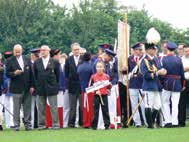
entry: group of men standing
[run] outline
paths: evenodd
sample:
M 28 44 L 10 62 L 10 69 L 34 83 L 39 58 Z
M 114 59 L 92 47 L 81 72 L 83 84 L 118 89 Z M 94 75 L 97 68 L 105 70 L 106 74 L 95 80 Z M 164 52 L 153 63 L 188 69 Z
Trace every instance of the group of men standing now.
M 186 98 L 188 94 L 189 64 L 189 46 L 185 45 L 183 47 L 184 53 L 183 57 L 178 57 L 175 53 L 177 46 L 174 42 L 170 42 L 166 41 L 163 45 L 163 51 L 166 51 L 166 55 L 158 56 L 158 46 L 153 43 L 138 43 L 131 47 L 132 53 L 128 59 L 128 70 L 124 71 L 118 71 L 118 63 L 117 58 L 112 46 L 108 44 L 104 44 L 99 46 L 97 55 L 92 57 L 90 53 L 82 53 L 80 45 L 76 43 L 71 44 L 71 55 L 67 58 L 66 54 L 61 54 L 60 49 L 51 49 L 46 45 L 42 45 L 40 48 L 31 50 L 31 58 L 22 55 L 23 50 L 21 44 L 16 44 L 13 49 L 13 57 L 10 52 L 5 52 L 4 56 L 9 55 L 4 64 L 2 77 L 7 81 L 2 93 L 6 96 L 11 93 L 13 102 L 12 111 L 1 103 L 12 119 L 13 123 L 9 125 L 16 131 L 20 131 L 20 117 L 21 107 L 23 110 L 23 122 L 26 130 L 32 130 L 36 125 L 39 130 L 46 129 L 46 108 L 47 104 L 51 107 L 52 125 L 51 129 L 60 129 L 58 107 L 59 103 L 62 104 L 63 110 L 62 114 L 63 118 L 63 127 L 69 127 L 74 128 L 80 126 L 87 128 L 92 127 L 94 115 L 99 115 L 97 121 L 99 129 L 104 128 L 112 128 L 117 127 L 117 123 L 123 123 L 119 126 L 127 127 L 127 104 L 130 100 L 131 107 L 130 114 L 134 113 L 133 118 L 134 126 L 139 127 L 145 125 L 149 128 L 154 128 L 156 123 L 160 126 L 165 127 L 172 127 L 185 126 L 186 114 Z M 99 113 L 94 111 L 93 93 L 86 94 L 86 88 L 91 85 L 91 77 L 96 71 L 95 65 L 100 61 L 104 62 L 104 72 L 109 76 L 112 87 L 108 94 L 108 101 L 104 104 L 108 105 L 108 109 L 104 107 L 102 101 Z M 102 108 L 110 117 L 109 121 L 101 111 Z M 121 122 L 116 121 L 118 115 L 121 117 Z M 126 94 L 126 85 L 129 89 L 129 94 Z M 126 95 L 131 97 L 126 102 Z M 127 75 L 129 80 L 129 84 L 127 84 Z M 138 105 L 141 101 L 139 109 Z
M 189 63 L 187 51 L 189 46 L 185 45 L 183 49 L 184 53 L 183 57 L 176 56 L 177 45 L 173 42 L 164 41 L 163 46 L 165 52 L 166 50 L 166 55 L 161 56 L 157 55 L 158 47 L 155 43 L 149 43 L 141 44 L 143 43 L 138 43 L 132 47 L 133 51 L 133 55 L 129 59 L 129 87 L 132 112 L 141 99 L 144 97 L 144 105 L 142 104 L 140 105 L 141 109 L 141 113 L 143 118 L 144 123 L 147 124 L 148 128 L 153 128 L 159 126 L 168 128 L 173 127 L 185 126 L 186 116 L 186 105 L 188 93 L 186 84 L 187 80 L 188 68 L 187 63 Z M 136 127 L 141 127 L 141 119 L 138 109 L 133 118 Z M 142 48 L 142 47 L 145 46 L 145 55 Z M 185 98 L 185 102 L 183 102 L 183 98 Z

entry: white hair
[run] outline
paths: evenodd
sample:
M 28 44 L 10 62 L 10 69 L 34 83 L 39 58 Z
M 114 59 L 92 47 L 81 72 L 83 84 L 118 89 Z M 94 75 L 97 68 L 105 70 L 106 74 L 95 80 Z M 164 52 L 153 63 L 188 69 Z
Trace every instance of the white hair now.
M 76 43 L 71 44 L 71 45 L 72 50 L 74 46 L 76 46 L 80 47 L 80 44 L 75 42 Z
M 51 50 L 49 46 L 47 45 L 43 45 L 42 44 L 41 49 L 49 50 L 50 51 Z
M 13 48 L 15 50 L 17 48 L 21 49 L 22 51 L 22 46 L 19 44 L 15 44 Z

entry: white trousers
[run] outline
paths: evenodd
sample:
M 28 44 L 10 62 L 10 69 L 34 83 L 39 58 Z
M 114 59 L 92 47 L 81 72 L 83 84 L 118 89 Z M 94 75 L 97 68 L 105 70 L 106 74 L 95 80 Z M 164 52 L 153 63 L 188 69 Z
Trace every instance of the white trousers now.
M 3 93 L 0 97 L 0 104 L 1 102 L 0 107 L 0 125 L 2 125 L 3 121 L 3 111 L 2 113 L 3 109 L 2 103 L 4 106 L 4 95 Z
M 76 111 L 76 115 L 75 126 L 76 128 L 79 127 L 79 98 L 77 101 Z M 82 106 L 81 105 L 81 107 L 82 107 Z
M 110 91 L 110 95 L 108 97 L 108 105 L 109 109 L 110 121 L 111 124 L 114 124 L 114 120 L 117 116 L 117 99 L 119 94 L 118 89 L 118 85 L 113 85 Z
M 129 89 L 130 95 L 131 106 L 132 112 L 133 113 L 137 106 L 139 102 L 142 98 L 141 95 L 143 94 L 140 94 L 139 89 Z M 133 117 L 133 121 L 134 119 L 135 126 L 141 126 L 141 122 L 140 115 L 138 109 L 137 110 L 134 116 Z M 143 101 L 140 106 L 141 108 L 142 114 L 144 121 L 145 124 L 148 124 L 146 123 L 145 112 L 145 105 L 144 101 Z
M 144 97 L 145 103 L 145 108 L 150 108 L 158 110 L 161 108 L 161 102 L 160 93 L 157 91 L 145 91 L 145 99 Z
M 4 106 L 10 111 L 8 112 L 5 108 L 5 120 L 6 128 L 10 128 L 10 126 L 14 126 L 13 117 L 11 114 L 13 114 L 13 97 L 11 96 L 5 96 L 4 102 Z
M 164 90 L 163 89 L 162 96 L 162 109 L 164 120 L 164 124 L 171 123 L 173 124 L 171 125 L 178 125 L 178 107 L 180 96 L 180 92 L 175 92 Z M 170 108 L 170 100 L 172 103 L 172 108 Z
M 58 107 L 63 107 L 63 128 L 69 127 L 68 126 L 69 114 L 70 110 L 69 97 L 68 90 L 64 91 L 66 92 L 60 91 L 59 90 L 58 97 Z
M 38 106 L 37 105 L 38 103 L 38 96 L 36 95 L 37 96 L 32 96 L 32 98 L 31 102 L 32 100 L 31 105 L 31 120 L 32 128 L 34 128 L 34 120 L 35 116 L 33 115 L 35 115 L 34 111 L 35 113 L 35 106 L 36 104 L 37 108 L 38 111 Z
M 105 129 L 104 124 L 102 112 L 101 105 L 100 106 L 99 111 L 99 115 L 98 122 L 97 129 Z

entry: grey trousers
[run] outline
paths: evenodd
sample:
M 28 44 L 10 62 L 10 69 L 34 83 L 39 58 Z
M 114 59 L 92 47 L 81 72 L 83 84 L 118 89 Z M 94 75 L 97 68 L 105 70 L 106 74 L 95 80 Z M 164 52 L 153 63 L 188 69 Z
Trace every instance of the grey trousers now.
M 57 102 L 57 95 L 52 95 L 54 96 L 38 96 L 38 127 L 45 127 L 46 121 L 46 108 L 47 98 L 50 105 L 51 111 L 51 113 L 53 124 L 52 126 L 55 127 L 59 127 L 58 111 Z
M 83 124 L 83 120 L 82 105 L 82 95 L 80 94 L 69 94 L 70 108 L 69 122 L 68 123 L 69 127 L 75 127 L 76 113 L 77 104 L 77 100 L 79 100 L 79 125 L 82 126 Z
M 31 127 L 31 94 L 30 96 L 29 92 L 25 93 L 19 94 L 13 94 L 13 116 L 14 126 L 16 127 L 20 127 L 20 112 L 21 106 L 23 106 L 23 110 L 24 118 L 23 117 L 24 124 L 26 128 Z

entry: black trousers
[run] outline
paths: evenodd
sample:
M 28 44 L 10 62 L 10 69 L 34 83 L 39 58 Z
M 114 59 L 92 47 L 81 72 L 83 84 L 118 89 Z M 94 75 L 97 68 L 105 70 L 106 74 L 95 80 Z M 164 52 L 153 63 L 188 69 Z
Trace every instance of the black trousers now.
M 96 96 L 95 94 L 93 103 L 94 109 L 94 117 L 92 126 L 93 128 L 97 128 L 99 115 L 99 109 L 101 104 L 103 118 L 104 122 L 105 128 L 108 128 L 110 125 L 110 119 L 108 105 L 108 99 L 107 95 L 100 96 L 102 97 L 102 100 L 104 104 L 103 106 L 99 96 L 97 94 Z
M 69 120 L 68 125 L 70 127 L 75 127 L 76 113 L 77 109 L 76 111 L 77 106 L 77 102 L 79 99 L 79 124 L 81 127 L 83 123 L 83 119 L 82 115 L 83 117 L 82 108 L 82 97 L 80 93 L 76 94 L 71 94 L 71 93 L 69 94 L 70 108 Z
M 38 115 L 37 104 L 35 102 L 34 115 L 34 128 L 38 128 Z
M 188 103 L 189 95 L 189 81 L 186 81 L 186 89 L 185 90 L 181 92 L 181 94 L 179 102 L 179 110 L 178 115 L 179 125 L 181 126 L 185 126 L 186 116 L 186 104 Z
M 119 86 L 120 100 L 121 112 L 122 124 L 125 125 L 126 125 L 127 121 L 127 96 L 126 87 L 123 83 L 119 82 Z M 128 104 L 130 104 L 129 107 L 130 108 L 129 111 L 130 117 L 132 113 L 131 108 L 131 103 Z M 129 123 L 132 125 L 133 122 Z M 129 101 L 130 103 L 130 100 Z

